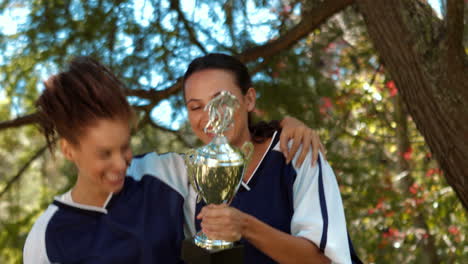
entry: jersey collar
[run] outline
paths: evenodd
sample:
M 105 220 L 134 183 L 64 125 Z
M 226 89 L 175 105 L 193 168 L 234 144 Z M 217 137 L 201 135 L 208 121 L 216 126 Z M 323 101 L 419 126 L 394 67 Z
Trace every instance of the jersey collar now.
M 113 196 L 113 193 L 110 193 L 105 202 L 103 206 L 103 207 L 92 206 L 74 202 L 71 195 L 71 190 L 70 190 L 65 193 L 54 198 L 55 201 L 69 206 L 74 208 L 83 210 L 90 211 L 98 212 L 106 214 L 108 212 L 106 208 L 109 202 Z
M 249 184 L 256 175 L 256 174 L 263 162 L 266 156 L 272 148 L 272 147 L 276 145 L 279 139 L 279 135 L 278 131 L 275 131 L 274 134 L 273 134 L 269 145 L 265 152 L 264 152 L 262 157 L 260 161 L 257 165 L 253 172 L 251 177 L 249 178 L 247 182 L 242 181 L 241 184 L 241 185 L 245 190 L 249 191 L 251 190 L 251 186 L 250 188 Z

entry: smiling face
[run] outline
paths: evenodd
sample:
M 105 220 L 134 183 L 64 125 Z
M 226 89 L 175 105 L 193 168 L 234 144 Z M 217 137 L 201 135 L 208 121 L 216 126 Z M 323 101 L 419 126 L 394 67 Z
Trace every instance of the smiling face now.
M 106 197 L 111 193 L 117 192 L 122 189 L 125 177 L 126 170 L 132 158 L 132 152 L 130 146 L 130 129 L 129 122 L 124 120 L 100 119 L 86 128 L 78 138 L 78 145 L 72 144 L 64 139 L 61 140 L 61 148 L 66 158 L 75 164 L 78 170 L 78 177 L 75 189 L 79 192 L 81 197 L 84 193 L 90 200 L 101 200 Z
M 244 96 L 237 84 L 233 73 L 226 70 L 214 69 L 205 69 L 192 74 L 186 79 L 184 88 L 186 105 L 189 119 L 192 129 L 196 135 L 203 143 L 208 144 L 212 139 L 214 135 L 205 133 L 204 129 L 208 121 L 208 114 L 204 109 L 205 105 L 223 90 L 229 91 L 238 99 L 240 106 L 236 111 L 234 117 L 234 127 L 225 132 L 225 135 L 231 144 L 240 147 L 245 141 L 250 140 L 250 133 L 248 127 L 248 113 L 254 109 L 255 105 L 255 90 L 251 87 Z

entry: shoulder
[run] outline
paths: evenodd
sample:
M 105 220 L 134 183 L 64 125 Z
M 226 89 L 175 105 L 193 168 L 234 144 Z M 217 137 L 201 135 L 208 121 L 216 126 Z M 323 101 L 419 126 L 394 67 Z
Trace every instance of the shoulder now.
M 184 161 L 181 155 L 177 153 L 167 152 L 169 153 L 159 154 L 155 152 L 146 153 L 141 155 L 136 155 L 132 160 L 130 166 L 127 171 L 128 173 L 145 172 L 152 172 L 156 168 L 171 169 L 171 166 L 176 167 L 184 165 Z
M 181 154 L 169 152 L 169 153 L 160 154 L 153 152 L 142 155 L 138 155 L 133 158 L 129 168 L 127 170 L 127 175 L 138 181 L 141 180 L 143 176 L 152 176 L 157 178 L 161 181 L 177 191 L 184 197 L 186 197 L 188 191 L 187 190 L 188 182 L 184 160 Z
M 23 252 L 24 262 L 25 264 L 34 263 L 50 263 L 47 253 L 46 244 L 46 234 L 47 228 L 51 220 L 59 208 L 55 205 L 51 204 L 39 217 L 34 224 L 32 228 L 27 237 L 24 248 Z

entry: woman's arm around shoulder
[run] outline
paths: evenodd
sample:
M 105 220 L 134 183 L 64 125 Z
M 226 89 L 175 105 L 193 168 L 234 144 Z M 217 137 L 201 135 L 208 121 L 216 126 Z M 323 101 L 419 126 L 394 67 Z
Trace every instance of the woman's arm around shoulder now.
M 311 241 L 334 263 L 351 263 L 350 252 L 345 215 L 339 188 L 337 181 L 332 169 L 326 160 L 319 154 L 318 166 L 312 167 L 309 162 L 304 162 L 300 167 L 296 168 L 297 174 L 293 187 L 294 207 L 294 214 L 291 223 L 291 232 L 294 236 L 303 237 Z M 310 152 L 306 160 L 311 158 Z

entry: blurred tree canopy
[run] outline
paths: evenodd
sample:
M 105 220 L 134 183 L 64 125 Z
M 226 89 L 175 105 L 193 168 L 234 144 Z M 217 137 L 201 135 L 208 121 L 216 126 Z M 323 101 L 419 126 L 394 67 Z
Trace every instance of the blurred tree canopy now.
M 252 73 L 259 97 L 256 113 L 259 119 L 279 119 L 285 115 L 291 115 L 318 129 L 327 149 L 327 156 L 339 180 L 350 233 L 359 254 L 365 263 L 461 263 L 468 258 L 467 229 L 468 189 L 466 185 L 468 150 L 468 97 L 466 5 L 463 0 L 437 0 L 441 13 L 437 14 L 425 0 L 274 0 L 192 0 L 100 0 L 88 1 L 66 0 L 5 0 L 0 5 L 0 15 L 16 16 L 20 23 L 15 30 L 6 30 L 17 25 L 0 24 L 0 94 L 0 263 L 21 263 L 21 253 L 25 238 L 33 222 L 57 194 L 69 189 L 74 183 L 76 171 L 57 151 L 53 157 L 45 148 L 45 142 L 34 125 L 36 119 L 34 102 L 43 87 L 41 81 L 60 70 L 72 56 L 90 55 L 109 65 L 128 86 L 128 98 L 138 112 L 139 122 L 132 141 L 135 154 L 150 151 L 181 151 L 198 144 L 185 120 L 184 104 L 181 95 L 181 78 L 190 60 L 209 52 L 222 52 L 235 55 L 247 64 Z

